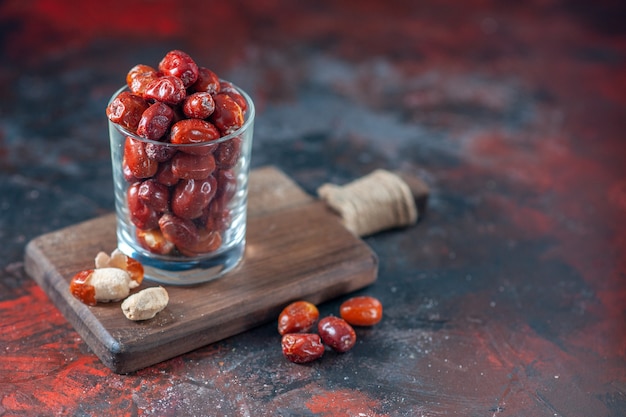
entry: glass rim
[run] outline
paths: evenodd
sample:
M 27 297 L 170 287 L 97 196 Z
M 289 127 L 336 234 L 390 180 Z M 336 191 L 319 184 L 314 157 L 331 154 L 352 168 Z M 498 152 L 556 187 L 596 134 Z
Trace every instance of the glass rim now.
M 109 126 L 113 126 L 121 133 L 134 139 L 147 143 L 151 143 L 156 145 L 186 148 L 193 148 L 210 146 L 221 143 L 240 136 L 252 125 L 255 115 L 255 106 L 250 96 L 243 90 L 236 85 L 229 81 L 220 79 L 220 82 L 227 82 L 235 88 L 244 98 L 248 107 L 245 116 L 244 122 L 240 128 L 233 132 L 217 139 L 206 142 L 181 144 L 176 144 L 144 138 L 118 124 L 113 122 L 107 118 Z M 115 92 L 108 101 L 107 106 L 122 92 L 126 90 L 130 91 L 128 86 L 124 85 Z M 206 119 L 198 119 L 202 120 Z

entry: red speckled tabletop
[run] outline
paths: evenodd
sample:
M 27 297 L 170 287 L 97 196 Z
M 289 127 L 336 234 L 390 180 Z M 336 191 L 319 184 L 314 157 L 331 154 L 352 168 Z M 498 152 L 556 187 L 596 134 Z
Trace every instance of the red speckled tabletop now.
M 617 1 L 356 1 L 134 1 L 84 2 L 45 0 L 6 0 L 0 3 L 0 316 L 0 416 L 491 416 L 626 416 L 626 65 L 626 7 Z M 258 105 L 252 166 L 276 165 L 312 195 L 323 182 L 345 183 L 379 168 L 407 170 L 424 179 L 432 188 L 427 213 L 415 227 L 376 234 L 364 240 L 379 255 L 380 269 L 376 284 L 318 306 L 322 315 L 336 314 L 341 301 L 351 295 L 372 295 L 383 301 L 385 318 L 373 328 L 359 328 L 357 346 L 347 354 L 326 353 L 322 359 L 307 365 L 290 364 L 282 355 L 274 322 L 131 374 L 118 376 L 102 364 L 23 268 L 24 247 L 31 238 L 114 210 L 105 108 L 108 98 L 122 83 L 129 68 L 138 63 L 156 63 L 169 49 L 181 49 L 248 91 Z

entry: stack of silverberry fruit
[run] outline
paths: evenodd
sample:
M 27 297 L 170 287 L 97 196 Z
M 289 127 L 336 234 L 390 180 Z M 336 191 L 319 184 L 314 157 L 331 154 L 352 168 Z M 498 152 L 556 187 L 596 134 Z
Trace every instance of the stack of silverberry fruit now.
M 231 225 L 233 214 L 231 201 L 240 188 L 238 174 L 243 171 L 241 160 L 242 148 L 251 146 L 245 134 L 245 125 L 250 116 L 246 114 L 252 105 L 246 95 L 229 82 L 222 80 L 209 69 L 198 65 L 188 54 L 179 50 L 172 50 L 165 55 L 156 68 L 142 64 L 134 66 L 127 74 L 125 87 L 109 103 L 105 113 L 124 143 L 119 145 L 124 185 L 115 184 L 126 193 L 123 198 L 127 217 L 134 226 L 134 238 L 142 248 L 153 254 L 180 257 L 194 257 L 215 252 L 224 244 L 224 233 Z
M 340 317 L 328 316 L 318 321 L 319 315 L 319 309 L 312 303 L 304 300 L 296 301 L 286 306 L 281 312 L 278 318 L 278 331 L 282 338 L 281 343 L 283 355 L 290 361 L 296 363 L 307 363 L 323 357 L 326 345 L 338 352 L 343 353 L 352 349 L 356 343 L 357 337 L 353 326 L 373 326 L 382 320 L 382 305 L 378 299 L 370 296 L 357 296 L 344 301 L 340 306 Z M 314 326 L 317 321 L 317 333 L 311 332 Z

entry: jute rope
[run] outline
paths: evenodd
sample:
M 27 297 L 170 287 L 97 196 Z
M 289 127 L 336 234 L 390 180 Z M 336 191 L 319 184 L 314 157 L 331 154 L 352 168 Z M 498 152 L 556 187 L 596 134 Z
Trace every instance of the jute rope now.
M 385 170 L 380 169 L 343 186 L 339 186 L 332 184 L 323 184 L 317 191 L 319 197 L 332 209 L 340 215 L 345 226 L 358 236 L 366 236 L 384 230 L 396 227 L 406 226 L 416 223 L 418 214 L 414 198 L 408 185 L 397 175 Z

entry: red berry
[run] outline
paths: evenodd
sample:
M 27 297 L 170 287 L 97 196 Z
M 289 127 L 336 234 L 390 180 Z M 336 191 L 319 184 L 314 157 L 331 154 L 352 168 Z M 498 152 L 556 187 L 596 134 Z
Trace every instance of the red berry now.
M 321 357 L 324 352 L 324 345 L 323 345 L 319 335 L 308 333 L 294 333 L 284 335 L 281 342 L 283 355 L 290 361 L 296 363 L 307 363 L 315 360 Z
M 340 305 L 340 316 L 351 325 L 362 326 L 371 326 L 379 322 L 382 318 L 383 307 L 380 301 L 373 297 L 369 296 L 359 296 L 348 299 Z
M 278 320 L 278 332 L 282 335 L 289 333 L 299 333 L 308 332 L 313 327 L 319 316 L 319 311 L 315 305 L 306 301 L 296 301 L 285 307 L 280 314 Z
M 343 319 L 338 317 L 330 316 L 321 320 L 318 324 L 318 332 L 323 342 L 337 352 L 345 352 L 351 349 L 356 344 L 356 334 L 353 328 Z

